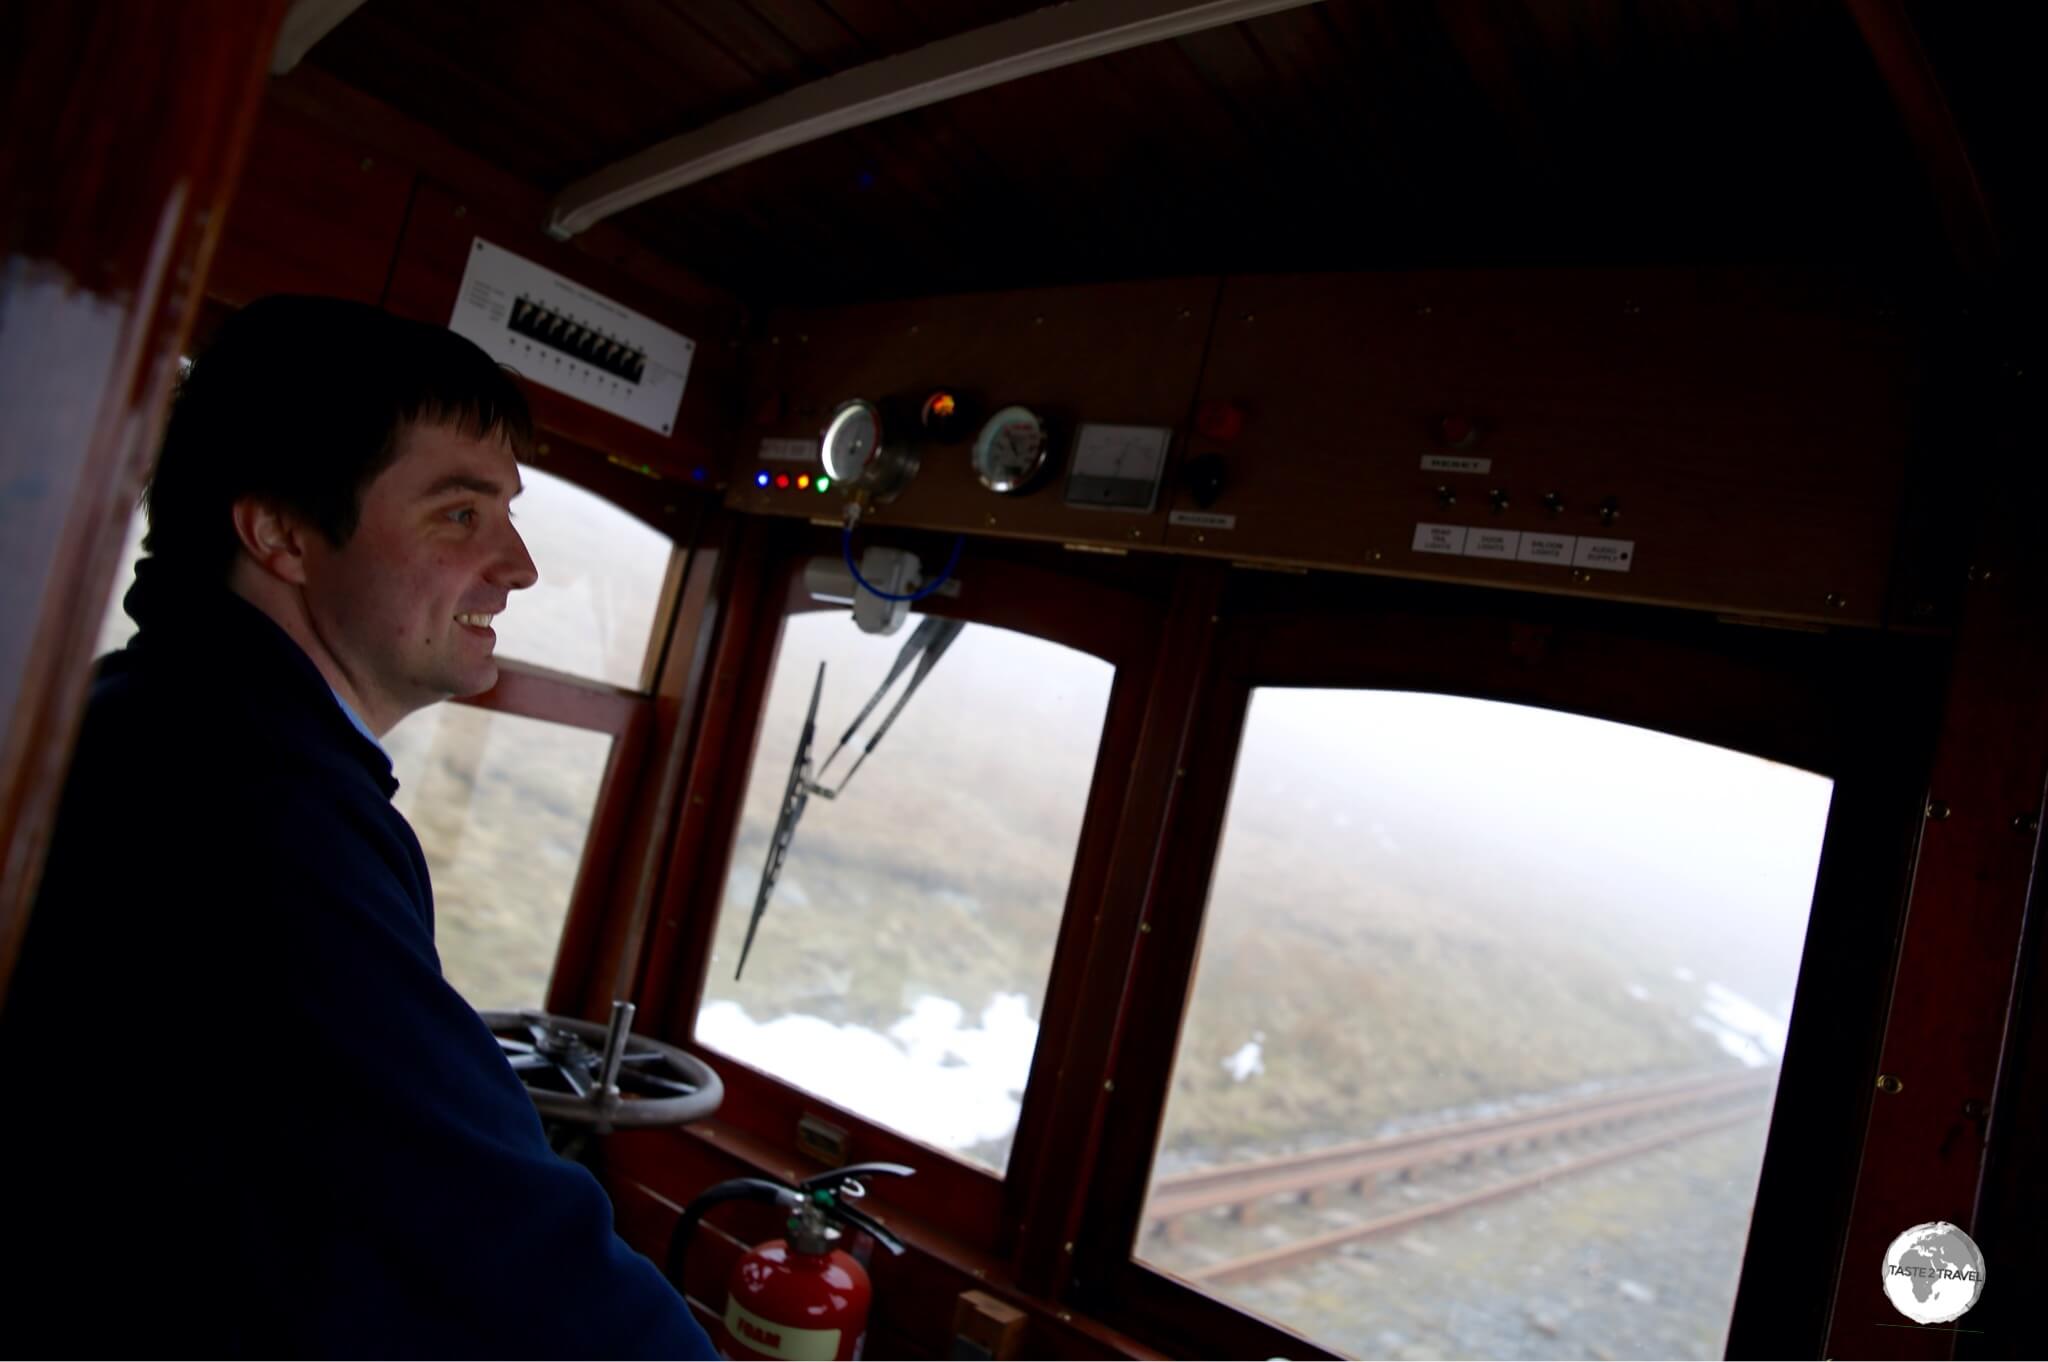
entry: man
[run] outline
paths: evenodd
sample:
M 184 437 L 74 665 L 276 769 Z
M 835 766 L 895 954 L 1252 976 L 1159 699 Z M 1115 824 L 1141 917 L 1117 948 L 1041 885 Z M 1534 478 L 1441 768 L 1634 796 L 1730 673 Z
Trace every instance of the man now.
M 603 1191 L 586 1171 L 552 1155 L 531 1102 L 478 1017 L 440 976 L 428 871 L 413 832 L 389 802 L 396 785 L 378 740 L 410 711 L 495 684 L 493 617 L 538 576 L 510 515 L 531 423 L 520 389 L 480 349 L 452 333 L 340 300 L 274 297 L 231 318 L 181 387 L 149 492 L 148 551 L 124 604 L 141 629 L 97 674 L 0 1038 L 10 1108 L 0 1120 L 0 1221 L 11 1265 L 0 1279 L 0 1338 L 7 1353 L 716 1356 L 676 1291 L 616 1237 Z

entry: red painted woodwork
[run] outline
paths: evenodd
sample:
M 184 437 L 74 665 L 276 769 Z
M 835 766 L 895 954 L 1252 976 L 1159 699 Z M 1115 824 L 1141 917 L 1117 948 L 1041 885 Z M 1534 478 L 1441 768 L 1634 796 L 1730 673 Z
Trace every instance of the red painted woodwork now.
M 635 816 L 615 853 L 619 865 L 608 911 L 566 942 L 552 988 L 558 1005 L 594 1017 L 604 1015 L 610 1001 L 624 995 L 646 1000 L 646 990 L 638 986 L 659 885 L 666 868 L 667 830 L 677 823 L 685 769 L 704 709 L 712 642 L 721 614 L 717 592 L 729 554 L 733 521 L 715 517 L 691 543 L 679 580 L 673 580 L 661 613 L 663 637 L 656 655 L 649 758 L 627 797 Z
M 2040 957 L 2027 948 L 2029 894 L 2039 903 L 2040 821 L 2048 778 L 2048 551 L 2033 517 L 2048 481 L 2038 461 L 2030 398 L 2018 329 L 1988 328 L 1993 343 L 1971 350 L 1967 363 L 1976 378 L 1962 427 L 1985 453 L 1992 489 L 1980 513 L 1938 743 L 1883 1048 L 1866 1080 L 1889 1074 L 1902 1086 L 1873 1096 L 1854 1216 L 1839 1273 L 1828 1355 L 1886 1357 L 1947 1355 L 1958 1335 L 1906 1328 L 1881 1294 L 1878 1265 L 1890 1240 L 1916 1224 L 1944 1219 L 1974 1233 L 1983 1224 L 1987 1272 L 2008 1280 L 2042 1264 L 2036 1226 L 2048 1205 L 2036 1167 L 2041 1146 L 2009 1143 L 2012 1128 L 2039 1131 L 2022 1095 L 2039 1095 L 2039 1074 L 2029 1075 L 2030 1026 L 2042 1025 L 2021 1006 L 2041 988 Z M 1985 1321 L 1966 1315 L 1957 1327 L 1989 1327 L 1977 1355 L 2022 1356 L 2037 1350 L 2039 1321 L 2007 1304 Z
M 222 241 L 207 281 L 207 295 L 237 308 L 270 293 L 314 293 L 335 295 L 373 304 L 381 299 L 409 206 L 416 173 L 411 166 L 337 134 L 268 98 L 256 126 L 240 185 L 227 212 Z
M 0 222 L 5 233 L 0 292 L 0 723 L 0 990 L 4 990 L 30 904 L 83 698 L 89 656 L 130 513 L 136 502 L 254 117 L 282 1 L 190 3 L 144 0 L 117 10 L 34 1 L 9 8 L 0 55 L 6 138 L 0 141 Z
M 1870 288 L 1844 276 L 1727 270 L 1592 270 L 1580 271 L 1405 271 L 1398 274 L 1231 278 L 1224 286 L 1198 396 L 1205 402 L 1249 401 L 1259 413 L 1231 443 L 1193 437 L 1182 454 L 1222 458 L 1225 488 L 1208 509 L 1171 485 L 1168 510 L 1227 512 L 1234 524 L 1168 525 L 1166 543 L 1187 552 L 1812 620 L 1870 626 L 1885 620 L 1921 367 L 1908 329 Z M 1578 564 L 1417 551 L 1418 524 L 1520 534 L 1622 539 L 1635 546 L 1629 571 L 1578 570 Z M 1469 448 L 1446 444 L 1442 414 L 1479 425 Z
M 526 715 L 551 722 L 620 735 L 643 706 L 646 698 L 625 689 L 554 671 L 531 663 L 508 659 L 499 662 L 500 678 L 492 689 L 465 701 L 482 708 Z

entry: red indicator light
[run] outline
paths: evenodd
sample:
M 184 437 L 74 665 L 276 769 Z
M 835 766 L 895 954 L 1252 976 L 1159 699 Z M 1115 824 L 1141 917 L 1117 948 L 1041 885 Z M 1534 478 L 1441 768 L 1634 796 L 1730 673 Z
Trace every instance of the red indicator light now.
M 1204 402 L 1197 408 L 1196 429 L 1206 437 L 1219 441 L 1229 441 L 1241 434 L 1246 424 L 1247 414 L 1244 408 L 1235 402 L 1214 400 Z
M 1468 449 L 1477 443 L 1481 431 L 1478 422 L 1469 416 L 1454 413 L 1439 418 L 1436 432 L 1441 443 L 1450 448 L 1459 450 Z
M 778 474 L 775 478 L 775 484 L 778 489 L 785 489 L 789 488 L 791 481 L 787 474 Z

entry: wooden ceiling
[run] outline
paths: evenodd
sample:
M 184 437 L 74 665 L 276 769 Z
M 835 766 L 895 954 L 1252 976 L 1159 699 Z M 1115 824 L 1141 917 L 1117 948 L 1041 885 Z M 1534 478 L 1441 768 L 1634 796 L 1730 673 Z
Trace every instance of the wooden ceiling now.
M 617 216 L 615 225 L 699 275 L 754 302 L 831 302 L 1017 286 L 1219 272 L 1544 265 L 1843 263 L 1906 272 L 1939 263 L 1946 248 L 1926 174 L 1847 5 L 1756 0 L 1333 0 L 1032 77 L 849 132 L 726 173 Z M 306 59 L 548 192 L 644 147 L 808 81 L 1037 7 L 1025 0 L 369 0 Z

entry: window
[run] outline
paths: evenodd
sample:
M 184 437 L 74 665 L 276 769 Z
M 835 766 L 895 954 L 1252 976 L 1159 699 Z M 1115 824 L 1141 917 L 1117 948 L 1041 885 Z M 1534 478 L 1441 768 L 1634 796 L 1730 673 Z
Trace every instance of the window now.
M 827 665 L 812 757 L 820 766 L 912 635 L 865 636 L 841 613 L 803 613 L 787 619 L 728 873 L 696 1030 L 696 1041 L 979 1167 L 1002 1173 L 1015 1131 L 1115 667 L 1095 656 L 1008 629 L 968 623 L 843 794 L 809 800 L 740 979 L 735 975 L 796 745 L 821 660 Z M 815 776 L 836 788 L 900 691 L 900 682 L 837 761 Z
M 645 689 L 644 673 L 663 586 L 675 548 L 671 540 L 604 498 L 529 464 L 521 467 L 523 493 L 514 506 L 516 524 L 541 574 L 536 586 L 516 594 L 497 623 L 499 655 L 632 689 Z
M 1722 1355 L 1832 792 L 1831 781 L 1802 770 L 1640 729 L 1533 708 L 1431 694 L 1262 688 L 1253 691 L 1208 901 L 1202 943 L 1135 1257 L 1350 1356 Z
M 429 864 L 435 900 L 435 937 L 445 977 L 478 1010 L 537 1008 L 543 1004 L 613 739 L 610 735 L 465 705 L 436 705 L 407 717 L 384 738 L 400 788 L 393 802 L 413 826 Z
M 114 585 L 102 616 L 101 626 L 94 652 L 95 658 L 124 647 L 138 628 L 123 609 L 123 601 L 128 590 L 133 584 L 136 563 L 142 555 L 142 540 L 147 530 L 146 514 L 138 507 L 131 517 L 123 547 L 121 560 L 114 577 Z

